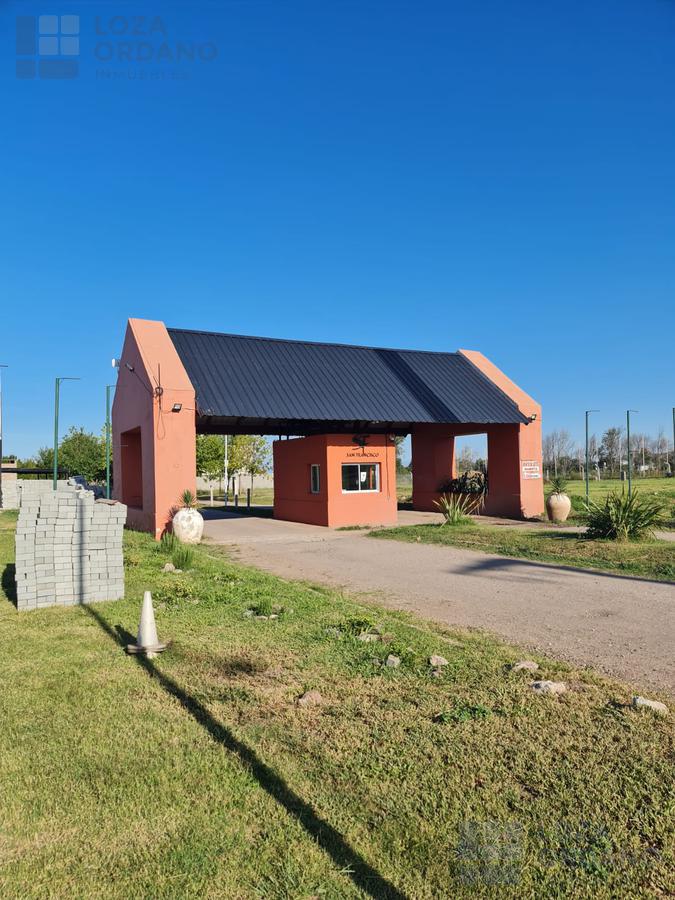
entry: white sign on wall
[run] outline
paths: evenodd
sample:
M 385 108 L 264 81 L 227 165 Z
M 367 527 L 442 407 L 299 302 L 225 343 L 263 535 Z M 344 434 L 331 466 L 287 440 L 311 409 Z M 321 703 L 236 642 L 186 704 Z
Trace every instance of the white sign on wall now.
M 541 470 L 539 462 L 535 460 L 524 460 L 521 462 L 522 478 L 525 479 L 537 479 L 541 478 Z

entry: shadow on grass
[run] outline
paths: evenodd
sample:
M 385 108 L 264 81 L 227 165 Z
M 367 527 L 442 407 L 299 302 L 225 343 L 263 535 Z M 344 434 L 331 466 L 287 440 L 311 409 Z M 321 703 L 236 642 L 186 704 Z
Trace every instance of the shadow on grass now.
M 262 789 L 300 823 L 310 837 L 328 854 L 343 873 L 349 876 L 357 887 L 372 897 L 384 900 L 406 900 L 406 896 L 381 875 L 355 850 L 350 846 L 336 829 L 318 815 L 311 805 L 298 796 L 272 768 L 263 762 L 251 748 L 234 736 L 230 729 L 215 719 L 205 707 L 146 657 L 139 655 L 133 657 L 136 662 L 150 677 L 155 678 L 164 691 L 178 701 L 200 726 L 204 728 L 213 739 L 238 758 L 257 781 Z M 136 638 L 120 626 L 112 627 L 94 607 L 85 604 L 84 611 L 95 620 L 111 639 L 122 646 L 135 643 Z
M 6 565 L 2 574 L 2 589 L 7 599 L 17 607 L 16 573 L 16 565 L 12 563 Z

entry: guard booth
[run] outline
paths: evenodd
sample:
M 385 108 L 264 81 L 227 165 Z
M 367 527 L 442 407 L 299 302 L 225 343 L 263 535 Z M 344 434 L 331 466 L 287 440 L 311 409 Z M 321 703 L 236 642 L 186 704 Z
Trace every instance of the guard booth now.
M 275 480 L 274 489 L 274 514 L 277 518 L 333 527 L 374 524 L 395 524 L 397 520 L 396 463 L 395 443 L 390 435 L 355 435 L 328 434 L 274 441 L 273 448 Z
M 541 449 L 541 407 L 478 351 L 436 352 L 315 343 L 167 328 L 162 322 L 129 319 L 121 360 L 112 416 L 115 465 L 114 497 L 127 504 L 129 525 L 160 537 L 170 523 L 172 509 L 185 489 L 196 491 L 196 434 L 256 434 L 278 436 L 274 444 L 274 515 L 278 518 L 329 526 L 393 524 L 397 521 L 395 436 L 412 435 L 413 509 L 433 510 L 443 482 L 456 475 L 455 437 L 487 433 L 489 489 L 485 513 L 519 518 L 539 516 L 544 510 Z

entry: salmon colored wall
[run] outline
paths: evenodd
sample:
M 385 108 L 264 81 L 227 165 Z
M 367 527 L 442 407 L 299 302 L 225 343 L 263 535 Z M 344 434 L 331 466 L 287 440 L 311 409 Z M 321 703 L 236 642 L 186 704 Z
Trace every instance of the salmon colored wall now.
M 327 439 L 329 500 L 329 526 L 334 527 L 349 525 L 371 524 L 376 525 L 397 524 L 396 466 L 395 443 L 386 435 L 373 435 L 368 437 L 366 446 L 362 448 L 352 442 L 352 435 L 328 435 Z M 342 463 L 380 463 L 380 490 L 376 493 L 362 492 L 342 493 Z
M 274 518 L 328 526 L 327 482 L 326 478 L 327 464 L 326 435 L 319 435 L 287 440 L 273 441 L 274 487 Z M 312 464 L 320 464 L 320 493 L 312 494 L 310 488 L 310 468 Z
M 397 519 L 395 445 L 384 435 L 370 436 L 364 449 L 353 443 L 351 435 L 319 435 L 303 438 L 275 441 L 273 445 L 274 461 L 274 514 L 276 518 L 334 527 L 362 524 L 395 524 Z M 342 463 L 375 463 L 380 465 L 380 491 L 342 493 Z M 320 493 L 312 494 L 310 488 L 310 468 L 312 464 L 320 464 Z
M 158 539 L 170 523 L 171 510 L 178 502 L 181 493 L 186 489 L 196 492 L 196 457 L 195 392 L 163 323 L 130 318 L 127 326 L 112 414 L 114 461 L 114 495 L 117 500 L 134 492 L 134 487 L 142 481 L 143 507 L 130 507 L 127 520 L 131 527 L 150 532 Z M 124 447 L 124 432 L 140 429 L 142 465 L 142 479 L 135 470 L 133 444 L 136 438 Z M 183 404 L 180 413 L 170 411 L 175 403 Z M 135 371 L 128 371 L 127 362 Z
M 513 511 L 496 513 L 496 508 L 501 502 L 510 510 L 518 508 L 522 517 L 528 518 L 540 516 L 544 511 L 542 440 L 542 407 L 479 351 L 459 350 L 463 355 L 516 403 L 521 413 L 529 418 L 535 416 L 534 421 L 518 426 L 491 426 L 494 436 L 492 451 L 488 432 L 488 460 L 491 496 L 485 511 L 492 514 L 513 515 Z M 493 491 L 493 458 L 496 454 L 497 460 L 496 476 L 498 489 Z M 509 500 L 507 496 L 512 486 L 514 491 Z
M 414 428 L 412 435 L 413 493 L 413 508 L 420 510 L 435 510 L 434 501 L 439 498 L 438 485 L 447 478 L 455 476 L 454 453 L 455 436 L 486 433 L 488 449 L 489 492 L 484 511 L 486 514 L 513 517 L 536 517 L 544 511 L 541 434 L 541 407 L 479 352 L 460 350 L 462 354 L 479 369 L 517 404 L 521 412 L 528 417 L 535 415 L 535 420 L 523 425 L 508 424 L 421 425 Z M 538 477 L 532 478 L 525 475 L 537 473 Z
M 413 508 L 417 510 L 426 510 L 437 511 L 434 503 L 440 496 L 438 486 L 444 480 L 455 475 L 454 440 L 450 436 L 450 426 L 430 424 L 416 426 L 412 432 L 411 437 L 413 480 Z

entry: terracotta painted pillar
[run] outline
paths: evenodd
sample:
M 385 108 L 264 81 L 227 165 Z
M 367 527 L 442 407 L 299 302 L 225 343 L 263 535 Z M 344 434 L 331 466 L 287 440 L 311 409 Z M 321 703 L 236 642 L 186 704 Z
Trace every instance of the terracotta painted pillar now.
M 454 436 L 452 432 L 452 426 L 429 424 L 414 426 L 411 436 L 413 486 L 413 509 L 424 511 L 438 511 L 434 503 L 440 496 L 438 488 L 443 481 L 455 476 Z
M 515 402 L 522 414 L 530 420 L 526 424 L 502 425 L 490 425 L 485 427 L 488 437 L 488 466 L 489 494 L 485 510 L 489 514 L 520 518 L 534 518 L 544 513 L 542 450 L 542 425 L 541 406 L 478 351 L 459 350 L 463 355 Z
M 187 488 L 196 494 L 196 411 L 195 392 L 164 324 L 160 322 L 129 319 L 121 359 L 112 414 L 114 482 L 114 497 L 128 505 L 128 524 L 133 528 L 150 532 L 158 540 L 170 522 L 172 508 L 178 504 L 181 493 Z

